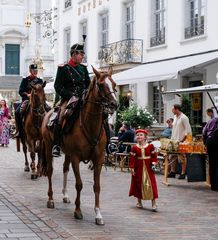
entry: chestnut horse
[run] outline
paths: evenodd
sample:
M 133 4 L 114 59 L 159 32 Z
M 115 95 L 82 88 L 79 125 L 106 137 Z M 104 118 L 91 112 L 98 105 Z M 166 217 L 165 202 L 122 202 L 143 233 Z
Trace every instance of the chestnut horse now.
M 65 153 L 64 172 L 64 187 L 66 187 L 66 178 L 70 163 L 71 163 L 75 177 L 77 194 L 75 202 L 76 207 L 74 212 L 74 216 L 77 220 L 83 218 L 80 206 L 80 193 L 82 189 L 82 181 L 80 175 L 79 165 L 81 161 L 85 162 L 88 160 L 92 160 L 94 167 L 94 185 L 93 187 L 95 195 L 95 202 L 96 224 L 100 225 L 104 224 L 100 209 L 99 197 L 100 193 L 100 176 L 102 165 L 104 161 L 104 152 L 107 139 L 104 127 L 104 118 L 105 114 L 113 114 L 117 107 L 117 102 L 115 92 L 115 83 L 111 77 L 112 73 L 112 68 L 109 68 L 108 72 L 99 72 L 93 68 L 94 76 L 91 82 L 85 97 L 82 109 L 78 118 L 69 132 L 63 134 L 61 147 L 63 152 Z M 49 112 L 45 117 L 42 124 L 43 146 L 43 155 L 42 163 L 44 172 L 48 177 L 48 197 L 47 208 L 54 208 L 52 184 L 52 175 L 53 171 L 52 160 L 52 132 L 46 127 L 49 118 L 52 112 Z M 64 188 L 62 193 L 66 193 L 66 188 Z
M 25 157 L 25 171 L 29 171 L 29 164 L 27 156 L 27 146 L 28 148 L 29 153 L 30 151 L 31 162 L 30 166 L 32 171 L 31 175 L 31 179 L 36 179 L 40 173 L 41 157 L 40 151 L 42 142 L 41 127 L 42 121 L 45 115 L 45 104 L 46 100 L 45 96 L 44 89 L 46 82 L 42 84 L 31 85 L 32 88 L 29 103 L 29 107 L 27 107 L 27 111 L 25 112 L 25 116 L 23 124 L 24 131 L 21 135 L 21 141 L 23 146 L 23 150 Z M 38 164 L 36 168 L 35 159 L 35 155 L 36 151 L 38 154 Z

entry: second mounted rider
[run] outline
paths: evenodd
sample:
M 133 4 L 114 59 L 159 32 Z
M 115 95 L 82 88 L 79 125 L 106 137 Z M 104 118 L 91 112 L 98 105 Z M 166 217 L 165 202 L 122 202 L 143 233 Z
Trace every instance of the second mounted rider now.
M 43 84 L 43 80 L 42 79 L 37 77 L 38 72 L 38 68 L 37 64 L 31 64 L 29 65 L 29 69 L 30 75 L 28 76 L 23 78 L 20 85 L 19 90 L 19 95 L 20 95 L 22 99 L 21 103 L 17 106 L 15 113 L 15 117 L 17 128 L 17 132 L 15 133 L 15 137 L 21 137 L 23 131 L 22 120 L 22 115 L 26 108 L 28 104 L 32 88 L 31 85 L 39 84 Z

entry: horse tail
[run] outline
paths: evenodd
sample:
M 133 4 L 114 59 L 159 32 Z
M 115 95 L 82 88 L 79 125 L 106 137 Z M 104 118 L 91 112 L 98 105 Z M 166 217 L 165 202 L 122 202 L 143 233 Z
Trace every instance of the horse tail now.
M 42 141 L 41 156 L 42 160 L 41 158 L 42 163 L 42 167 L 41 172 L 42 175 L 47 176 L 47 163 L 46 154 L 45 143 L 46 142 Z

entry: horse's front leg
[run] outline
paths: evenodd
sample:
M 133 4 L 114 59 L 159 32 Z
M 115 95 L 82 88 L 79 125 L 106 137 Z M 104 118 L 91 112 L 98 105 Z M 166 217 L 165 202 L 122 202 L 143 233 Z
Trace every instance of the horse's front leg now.
M 66 203 L 70 203 L 70 199 L 69 198 L 67 188 L 67 177 L 69 172 L 70 158 L 69 156 L 65 155 L 65 160 L 63 166 L 63 187 L 62 191 L 63 195 L 63 202 Z
M 72 158 L 71 164 L 72 162 L 72 166 L 74 173 L 76 182 L 75 186 L 77 191 L 77 194 L 75 202 L 76 207 L 74 213 L 74 217 L 77 219 L 83 219 L 83 217 L 80 207 L 80 193 L 82 189 L 83 185 L 82 186 L 82 181 L 80 175 L 79 164 L 79 160 L 78 158 L 74 158 L 73 160 Z
M 93 188 L 95 195 L 95 212 L 96 214 L 95 221 L 97 225 L 104 225 L 103 217 L 102 216 L 100 210 L 100 199 L 99 201 L 100 195 L 100 176 L 103 160 L 104 162 L 104 157 L 103 155 L 100 159 L 102 160 L 100 160 L 96 158 L 94 162 L 93 160 L 94 168 L 94 184 Z
M 30 167 L 31 165 L 32 175 L 31 173 L 31 178 L 32 180 L 37 179 L 38 176 L 37 175 L 36 171 L 35 156 L 35 152 L 31 151 L 30 154 L 31 159 L 32 161 Z
M 37 169 L 37 176 L 41 177 L 42 175 L 42 159 L 40 149 L 39 152 L 37 154 L 38 158 Z
M 52 186 L 52 182 L 53 166 L 53 158 L 51 154 L 52 151 L 50 150 L 53 148 L 50 148 L 46 149 L 46 154 L 45 152 L 46 157 L 47 165 L 46 173 L 48 178 L 48 186 L 49 184 L 48 191 L 48 196 L 47 207 L 50 208 L 54 208 L 53 191 Z
M 27 147 L 25 141 L 26 140 L 21 139 L 22 144 L 23 146 L 23 150 L 25 158 L 25 165 L 24 170 L 25 172 L 29 172 L 30 170 L 29 164 L 27 156 Z

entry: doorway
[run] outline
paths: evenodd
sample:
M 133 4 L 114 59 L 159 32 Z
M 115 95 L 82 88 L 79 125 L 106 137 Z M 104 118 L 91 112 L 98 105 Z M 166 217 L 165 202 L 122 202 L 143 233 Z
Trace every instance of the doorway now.
M 5 47 L 5 74 L 8 75 L 19 75 L 20 73 L 20 45 L 16 44 L 6 44 Z

